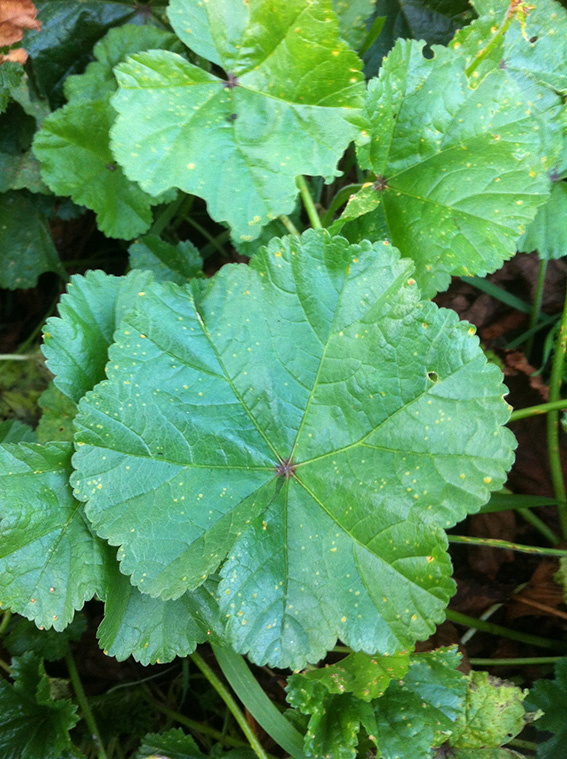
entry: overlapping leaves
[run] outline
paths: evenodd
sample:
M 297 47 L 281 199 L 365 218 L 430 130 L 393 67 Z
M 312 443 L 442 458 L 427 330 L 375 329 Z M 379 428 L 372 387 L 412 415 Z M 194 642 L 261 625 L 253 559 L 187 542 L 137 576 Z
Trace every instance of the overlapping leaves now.
M 246 241 L 257 237 L 262 226 L 279 214 L 291 212 L 296 194 L 295 177 L 300 174 L 337 176 L 336 163 L 357 132 L 354 120 L 359 113 L 364 87 L 358 59 L 340 38 L 331 0 L 278 0 L 236 4 L 227 15 L 222 1 L 172 0 L 167 13 L 177 34 L 195 53 L 225 70 L 222 79 L 172 53 L 156 51 L 135 55 L 115 69 L 120 88 L 112 102 L 119 115 L 112 131 L 112 150 L 128 177 L 139 182 L 143 189 L 154 196 L 174 186 L 206 199 L 210 215 L 216 220 L 229 222 L 235 236 Z
M 399 41 L 385 61 L 379 78 L 370 82 L 365 113 L 367 119 L 366 142 L 359 149 L 360 165 L 375 172 L 376 180 L 363 189 L 363 197 L 355 196 L 356 213 L 347 207 L 344 217 L 333 226 L 352 240 L 387 238 L 416 263 L 416 277 L 427 296 L 447 287 L 451 274 L 484 274 L 497 268 L 516 251 L 515 243 L 548 195 L 548 179 L 541 174 L 540 141 L 527 103 L 513 80 L 503 71 L 495 71 L 474 90 L 468 87 L 462 56 L 451 50 L 435 47 L 435 58 L 425 59 L 421 42 Z M 343 224 L 357 214 L 366 214 L 348 224 Z
M 401 260 L 388 244 L 353 246 L 322 231 L 274 241 L 247 266 L 227 266 L 209 282 L 193 281 L 189 287 L 153 283 L 138 294 L 135 307 L 124 319 L 111 347 L 107 379 L 81 401 L 77 420 L 76 488 L 98 533 L 118 548 L 123 570 L 143 592 L 166 599 L 178 597 L 201 584 L 225 559 L 219 595 L 230 641 L 256 661 L 296 667 L 322 656 L 338 636 L 357 649 L 393 652 L 430 633 L 453 589 L 442 530 L 481 506 L 492 488 L 498 488 L 511 461 L 512 438 L 501 426 L 508 414 L 496 367 L 488 367 L 471 328 L 429 303 L 419 303 L 410 262 Z

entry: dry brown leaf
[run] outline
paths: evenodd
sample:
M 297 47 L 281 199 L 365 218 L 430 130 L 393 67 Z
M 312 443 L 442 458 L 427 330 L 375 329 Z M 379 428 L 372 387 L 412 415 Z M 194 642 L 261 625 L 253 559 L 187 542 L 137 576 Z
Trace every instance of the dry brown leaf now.
M 6 55 L 0 55 L 0 65 L 5 62 L 9 61 L 22 64 L 26 63 L 28 55 L 26 51 L 22 48 L 18 48 L 9 51 Z
M 10 46 L 22 40 L 25 29 L 39 30 L 41 27 L 41 22 L 37 20 L 36 16 L 38 12 L 32 0 L 0 0 L 0 46 Z M 22 53 L 19 53 L 19 58 L 10 57 L 10 52 L 7 56 L 3 56 L 3 60 L 17 60 L 22 63 Z M 22 51 L 26 58 L 25 51 Z
M 558 560 L 552 559 L 541 560 L 526 587 L 513 597 L 507 607 L 507 615 L 509 619 L 513 619 L 525 616 L 547 616 L 564 618 L 565 610 L 564 604 L 563 589 L 555 582 L 554 577 L 558 570 L 559 566 Z

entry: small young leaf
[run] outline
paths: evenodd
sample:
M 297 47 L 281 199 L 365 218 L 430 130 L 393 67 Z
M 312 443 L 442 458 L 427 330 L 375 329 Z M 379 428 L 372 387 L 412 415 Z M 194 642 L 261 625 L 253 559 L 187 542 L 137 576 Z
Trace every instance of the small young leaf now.
M 45 628 L 65 629 L 76 611 L 101 587 L 103 563 L 108 560 L 108 548 L 92 532 L 83 512 L 83 506 L 73 498 L 69 485 L 71 445 L 67 443 L 50 443 L 43 445 L 21 443 L 0 445 L 0 478 L 3 496 L 0 506 L 1 527 L 0 536 L 0 600 L 4 608 L 10 608 Z
M 376 0 L 333 0 L 333 8 L 338 18 L 340 34 L 347 42 L 352 49 L 358 50 L 365 38 L 367 21 L 372 14 Z
M 109 237 L 130 239 L 146 231 L 152 222 L 151 206 L 162 200 L 148 195 L 135 183 L 126 178 L 120 166 L 116 165 L 109 146 L 109 130 L 115 116 L 114 112 L 107 99 L 93 101 L 73 101 L 48 117 L 34 139 L 33 152 L 41 163 L 42 178 L 54 193 L 71 197 L 75 203 L 82 205 L 96 212 L 98 228 Z
M 33 198 L 24 192 L 10 192 L 0 196 L 0 287 L 12 289 L 34 287 L 40 274 L 50 270 L 65 276 L 44 217 L 39 211 Z
M 364 88 L 360 61 L 339 37 L 338 25 L 330 0 L 257 0 L 253 3 L 238 3 L 227 12 L 224 1 L 172 0 L 167 13 L 177 34 L 195 53 L 224 68 L 224 79 L 202 70 L 178 55 L 164 51 L 136 54 L 115 69 L 120 89 L 111 102 L 119 114 L 112 131 L 112 151 L 128 177 L 154 196 L 174 186 L 205 199 L 212 218 L 229 223 L 236 237 L 250 241 L 259 235 L 261 227 L 279 214 L 291 212 L 297 193 L 295 178 L 299 173 L 337 177 L 336 163 L 358 131 L 355 121 L 359 116 Z
M 184 734 L 182 730 L 178 728 L 174 728 L 162 733 L 149 733 L 144 737 L 143 742 L 136 755 L 136 759 L 156 759 L 167 756 L 167 759 L 206 759 L 204 754 L 200 750 L 192 737 Z
M 499 748 L 522 731 L 529 718 L 522 703 L 527 693 L 511 683 L 492 677 L 488 673 L 474 671 L 467 677 L 469 679 L 464 710 L 458 719 L 448 743 L 453 747 L 470 749 L 477 748 Z
M 526 103 L 513 80 L 504 71 L 495 71 L 475 90 L 468 88 L 461 57 L 451 49 L 435 48 L 435 58 L 423 58 L 423 43 L 400 40 L 385 61 L 379 79 L 370 81 L 365 115 L 368 120 L 367 141 L 359 150 L 361 165 L 376 172 L 377 178 L 372 187 L 381 203 L 391 242 L 416 262 L 416 277 L 426 296 L 448 287 L 451 274 L 484 274 L 495 269 L 516 252 L 516 242 L 548 195 L 548 178 L 542 175 L 539 159 L 541 145 Z M 360 238 L 360 231 L 354 221 L 340 232 L 356 243 Z
M 177 245 L 173 245 L 153 235 L 148 235 L 134 243 L 128 248 L 130 264 L 133 269 L 144 269 L 152 272 L 156 281 L 172 281 L 181 285 L 202 272 L 203 262 L 196 247 L 189 241 L 181 241 Z
M 90 271 L 84 276 L 71 277 L 67 294 L 62 296 L 59 306 L 60 317 L 53 317 L 47 320 L 44 332 L 43 352 L 47 360 L 47 366 L 55 376 L 54 385 L 76 403 L 89 390 L 105 377 L 105 368 L 108 358 L 108 348 L 112 342 L 114 332 L 124 315 L 153 277 L 149 272 L 133 272 L 125 277 L 115 277 L 100 271 Z
M 385 244 L 354 246 L 321 230 L 277 240 L 254 256 L 250 265 L 225 266 L 211 281 L 194 280 L 183 289 L 171 283 L 148 285 L 122 323 L 109 354 L 108 378 L 82 400 L 77 418 L 76 488 L 98 533 L 118 548 L 122 569 L 143 592 L 170 600 L 199 585 L 228 555 L 219 592 L 232 646 L 261 663 L 298 668 L 321 657 L 338 637 L 357 649 L 391 654 L 430 634 L 453 589 L 443 530 L 478 509 L 502 483 L 515 446 L 510 431 L 501 428 L 509 413 L 498 368 L 488 365 L 470 326 L 431 303 L 419 303 L 410 263 Z
M 52 757 L 56 759 L 68 759 L 78 756 L 73 750 L 68 731 L 78 722 L 76 706 L 66 699 L 54 700 L 50 692 L 50 682 L 47 676 L 42 661 L 34 654 L 28 653 L 17 659 L 13 660 L 11 670 L 14 681 L 13 686 L 4 680 L 0 681 L 0 751 L 4 759 L 38 759 L 38 757 Z

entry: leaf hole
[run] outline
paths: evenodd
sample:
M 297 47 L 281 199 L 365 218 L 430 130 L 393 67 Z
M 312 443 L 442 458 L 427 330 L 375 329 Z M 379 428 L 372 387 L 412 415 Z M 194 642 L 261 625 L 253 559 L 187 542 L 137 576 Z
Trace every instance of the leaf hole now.
M 427 373 L 427 377 L 431 382 L 436 383 L 438 382 L 440 378 L 437 372 L 433 371 L 428 371 Z
M 533 44 L 538 41 L 539 37 L 536 35 L 534 36 L 532 36 L 529 40 L 530 43 Z

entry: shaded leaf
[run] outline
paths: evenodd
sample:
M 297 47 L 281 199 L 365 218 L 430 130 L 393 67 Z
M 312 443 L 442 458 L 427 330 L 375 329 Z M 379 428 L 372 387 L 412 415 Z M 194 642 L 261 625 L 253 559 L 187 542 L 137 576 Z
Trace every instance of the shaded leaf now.
M 228 555 L 219 592 L 232 645 L 255 660 L 295 668 L 321 657 L 338 636 L 356 649 L 393 653 L 430 634 L 453 589 L 442 531 L 482 505 L 492 488 L 499 489 L 512 459 L 513 437 L 501 427 L 509 415 L 498 368 L 487 364 L 472 327 L 431 303 L 419 303 L 410 263 L 385 244 L 354 246 L 321 230 L 273 241 L 246 265 L 225 266 L 211 281 L 194 280 L 183 289 L 171 283 L 150 284 L 124 319 L 109 354 L 108 379 L 83 398 L 77 418 L 76 488 L 98 533 L 118 548 L 122 569 L 143 592 L 169 600 L 197 587 Z
M 82 71 L 89 60 L 93 45 L 113 26 L 124 22 L 133 17 L 136 11 L 136 2 L 127 0 L 114 2 L 103 0 L 35 0 L 38 11 L 38 19 L 42 25 L 41 32 L 33 31 L 26 34 L 24 44 L 33 62 L 35 79 L 42 95 L 48 97 L 54 106 L 62 102 L 62 83 L 69 74 Z
M 79 101 L 71 102 L 48 117 L 34 139 L 33 150 L 41 165 L 42 178 L 52 191 L 59 195 L 68 195 L 77 203 L 95 211 L 99 229 L 109 237 L 130 239 L 146 231 L 152 222 L 151 206 L 162 201 L 147 194 L 135 183 L 126 178 L 120 166 L 116 166 L 109 144 L 109 130 L 115 115 L 107 100 Z
M 97 634 L 101 646 L 105 652 L 121 661 L 131 656 L 144 665 L 169 662 L 177 656 L 186 657 L 195 650 L 198 643 L 202 643 L 221 633 L 218 604 L 214 596 L 215 585 L 208 583 L 174 600 L 164 601 L 141 593 L 117 570 L 108 578 L 105 593 L 105 615 Z
M 542 259 L 556 259 L 567 255 L 567 225 L 565 221 L 567 217 L 567 183 L 563 181 L 558 181 L 553 184 L 549 201 L 540 208 L 534 220 L 529 226 L 524 235 L 517 244 L 520 251 L 530 252 L 537 250 Z
M 36 442 L 36 433 L 30 426 L 14 419 L 11 419 L 0 422 L 0 443 Z
M 148 272 L 133 272 L 125 277 L 115 277 L 100 271 L 90 271 L 84 276 L 73 276 L 70 280 L 67 294 L 62 296 L 59 306 L 60 317 L 53 317 L 47 320 L 44 332 L 44 342 L 42 350 L 47 360 L 47 366 L 55 376 L 53 381 L 56 387 L 76 403 L 89 390 L 105 377 L 105 368 L 108 358 L 108 348 L 113 340 L 113 334 L 125 313 L 152 278 Z
M 148 757 L 152 759 L 166 755 L 168 759 L 205 759 L 205 756 L 200 750 L 192 737 L 184 734 L 180 728 L 175 728 L 161 733 L 148 733 L 144 738 L 141 746 L 136 755 L 136 759 L 144 759 Z
M 76 404 L 56 387 L 53 381 L 38 399 L 38 405 L 43 411 L 37 429 L 37 438 L 40 443 L 55 441 L 72 441 L 74 434 L 73 420 L 77 410 Z
M 36 285 L 38 277 L 46 271 L 53 271 L 65 276 L 44 217 L 38 208 L 33 198 L 22 192 L 9 192 L 0 196 L 0 287 L 11 289 L 32 287 Z
M 180 242 L 174 245 L 165 241 L 154 235 L 148 235 L 134 243 L 128 248 L 130 265 L 134 269 L 141 269 L 151 271 L 156 281 L 172 281 L 178 284 L 183 284 L 202 273 L 203 261 L 197 249 L 189 240 Z
M 64 657 L 69 651 L 70 643 L 78 641 L 86 629 L 86 621 L 84 615 L 78 612 L 68 626 L 63 631 L 47 630 L 41 630 L 32 622 L 18 616 L 13 616 L 7 632 L 3 639 L 3 645 L 12 656 L 21 656 L 28 652 L 32 652 L 40 657 L 49 661 L 55 661 Z
M 5 759 L 36 759 L 47 756 L 57 759 L 70 759 L 72 747 L 68 732 L 79 721 L 76 712 L 78 708 L 67 699 L 54 700 L 50 692 L 50 683 L 41 660 L 32 653 L 28 653 L 12 662 L 11 672 L 14 679 L 13 685 L 4 680 L 0 681 L 0 749 Z
M 340 39 L 330 0 L 275 0 L 236 5 L 228 14 L 222 0 L 212 0 L 206 6 L 195 0 L 172 0 L 168 12 L 174 30 L 194 52 L 225 69 L 224 80 L 197 67 L 180 56 L 164 51 L 136 54 L 115 69 L 120 89 L 111 102 L 119 114 L 112 131 L 112 150 L 127 175 L 153 196 L 173 187 L 205 198 L 212 219 L 228 222 L 237 238 L 251 241 L 273 217 L 292 211 L 297 193 L 295 177 L 301 173 L 337 177 L 336 163 L 358 130 L 353 121 L 358 117 L 364 89 L 359 61 Z M 211 166 L 222 165 L 222 171 L 211 171 Z
M 539 157 L 540 143 L 527 106 L 514 82 L 505 72 L 495 71 L 474 90 L 468 87 L 461 58 L 452 50 L 435 47 L 435 58 L 423 58 L 424 43 L 399 41 L 384 63 L 379 80 L 370 81 L 365 115 L 368 120 L 366 143 L 359 148 L 361 166 L 375 171 L 377 179 L 373 186 L 379 195 L 391 242 L 416 262 L 416 278 L 427 296 L 447 288 L 451 275 L 483 275 L 497 268 L 516 252 L 516 242 L 548 195 L 548 178 L 541 173 Z M 361 237 L 355 221 L 340 231 L 355 242 Z
M 5 62 L 0 67 L 0 113 L 4 112 L 11 98 L 11 91 L 16 88 L 24 75 L 24 69 L 22 64 L 15 62 Z
M 530 709 L 542 710 L 543 714 L 535 723 L 535 727 L 541 730 L 551 731 L 554 735 L 538 747 L 537 755 L 538 759 L 563 759 L 567 737 L 567 724 L 565 720 L 565 705 L 567 697 L 567 658 L 562 658 L 555 666 L 555 680 L 540 680 L 535 683 L 528 696 L 528 705 Z
M 94 595 L 102 581 L 103 562 L 108 558 L 106 546 L 93 534 L 84 516 L 83 505 L 73 498 L 69 485 L 71 445 L 66 443 L 49 443 L 44 445 L 21 443 L 0 445 L 0 481 L 2 485 L 0 549 L 0 600 L 4 608 L 9 608 L 45 628 L 64 629 L 72 619 L 75 611 Z
M 130 55 L 141 51 L 155 49 L 165 49 L 180 53 L 184 50 L 182 43 L 171 33 L 153 26 L 137 26 L 130 23 L 110 30 L 94 47 L 93 54 L 96 60 L 88 65 L 84 73 L 67 77 L 64 83 L 64 91 L 68 100 L 96 100 L 103 99 L 113 94 L 117 88 L 117 83 L 112 69 Z

